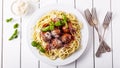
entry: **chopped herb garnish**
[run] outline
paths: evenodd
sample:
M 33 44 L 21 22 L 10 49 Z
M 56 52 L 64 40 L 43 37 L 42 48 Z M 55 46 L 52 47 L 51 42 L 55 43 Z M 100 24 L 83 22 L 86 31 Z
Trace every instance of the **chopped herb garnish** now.
M 56 22 L 55 21 L 55 26 L 61 26 L 62 24 L 60 20 Z
M 68 28 L 67 19 L 66 15 L 64 14 L 62 14 L 63 21 L 65 24 L 66 28 Z
M 49 27 L 51 31 L 54 30 L 54 25 L 53 25 L 49 26 Z
M 33 40 L 31 44 L 33 47 L 38 47 L 36 46 L 40 44 L 34 41 Z
M 38 47 L 36 48 L 40 50 L 40 52 L 45 53 L 45 49 L 37 42 L 36 41 L 32 41 L 31 45 L 34 47 Z
M 12 21 L 14 19 L 12 18 L 8 18 L 10 19 L 6 19 L 6 21 L 7 23 Z
M 19 24 L 17 23 L 15 24 L 14 25 L 14 29 L 18 28 L 19 26 Z
M 67 18 L 65 14 L 62 14 L 62 16 L 63 20 L 67 22 Z
M 10 40 L 16 39 L 18 36 L 18 31 L 17 28 L 9 39 Z
M 67 16 L 66 18 L 65 14 L 62 14 L 62 20 L 59 20 L 55 22 L 51 21 L 53 22 L 50 22 L 50 25 L 46 27 L 44 27 L 40 30 L 44 32 L 45 32 L 54 30 L 55 26 L 58 26 L 56 27 L 65 25 L 67 29 L 68 27 L 67 20 Z
M 50 30 L 50 26 L 48 26 L 41 29 L 44 33 L 45 32 Z
M 51 24 L 49 25 L 53 25 L 54 27 L 54 22 L 53 21 L 49 23 Z
M 42 49 L 44 48 L 40 45 L 39 44 L 38 49 L 41 51 L 39 52 L 45 53 L 45 49 Z
M 50 26 L 45 27 L 41 29 L 43 32 L 50 31 L 54 30 L 54 25 L 50 25 Z
M 54 21 L 50 22 L 49 30 L 52 30 L 50 31 L 54 30 L 54 22 L 52 22 Z

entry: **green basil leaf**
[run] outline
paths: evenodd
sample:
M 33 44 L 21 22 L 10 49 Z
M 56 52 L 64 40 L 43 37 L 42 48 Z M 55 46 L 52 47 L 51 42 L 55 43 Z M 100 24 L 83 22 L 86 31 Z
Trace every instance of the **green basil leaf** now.
M 62 14 L 63 21 L 62 21 L 65 25 L 66 29 L 67 27 L 68 29 L 67 18 L 65 14 Z
M 50 26 L 48 26 L 41 29 L 44 33 L 45 32 L 50 30 Z
M 41 45 L 39 48 L 40 52 L 45 53 L 45 49 L 44 48 L 43 49 Z
M 54 21 L 50 22 L 50 25 L 54 26 L 54 22 L 52 22 Z
M 40 52 L 45 53 L 45 49 L 37 42 L 36 41 L 32 41 L 31 44 L 32 46 L 37 48 Z
M 15 23 L 13 27 L 14 29 L 18 28 L 19 24 L 17 23 L 16 24 Z
M 32 41 L 31 45 L 34 47 L 36 47 L 40 44 L 35 41 Z
M 60 20 L 56 22 L 55 21 L 55 26 L 61 26 L 62 24 Z
M 62 17 L 64 21 L 67 21 L 67 18 L 65 14 L 62 14 Z
M 17 28 L 9 39 L 10 40 L 12 40 L 18 37 L 18 31 Z
M 6 21 L 7 23 L 12 21 L 14 19 L 12 18 L 8 18 L 10 19 L 6 19 Z
M 50 28 L 51 31 L 54 30 L 54 25 L 51 25 Z

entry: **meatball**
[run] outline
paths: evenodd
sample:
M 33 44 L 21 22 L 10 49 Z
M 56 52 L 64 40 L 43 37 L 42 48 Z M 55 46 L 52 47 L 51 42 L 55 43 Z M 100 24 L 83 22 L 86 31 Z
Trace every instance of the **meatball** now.
M 41 32 L 41 35 L 44 41 L 46 42 L 51 40 L 52 36 L 50 32 Z
M 60 29 L 53 29 L 55 30 L 51 31 L 52 36 L 58 38 L 60 35 L 60 31 L 61 33 Z
M 71 41 L 72 37 L 70 34 L 66 33 L 62 35 L 61 39 L 63 43 L 69 43 Z
M 68 23 L 68 26 L 71 34 L 74 34 L 76 31 L 74 27 L 73 29 L 72 23 Z
M 49 51 L 50 49 L 51 51 L 50 43 L 48 43 L 47 42 L 46 47 L 45 49 Z
M 52 44 L 51 48 L 55 49 L 53 48 L 59 48 L 63 46 L 62 43 L 62 41 L 56 38 L 52 40 L 52 42 L 51 46 Z
M 65 26 L 62 27 L 63 32 L 67 33 L 71 31 L 68 30 L 70 29 Z

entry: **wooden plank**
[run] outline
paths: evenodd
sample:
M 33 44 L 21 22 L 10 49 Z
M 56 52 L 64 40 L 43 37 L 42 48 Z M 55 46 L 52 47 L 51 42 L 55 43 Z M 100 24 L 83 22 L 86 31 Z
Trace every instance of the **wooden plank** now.
M 2 21 L 2 0 L 0 0 L 0 21 Z
M 68 7 L 74 8 L 74 0 L 68 0 L 70 1 L 64 0 L 58 0 L 58 4 L 63 5 L 70 6 Z M 75 61 L 67 65 L 62 66 L 58 66 L 58 68 L 75 68 L 75 64 L 76 66 Z
M 49 67 L 50 68 L 57 68 L 57 66 L 53 66 L 48 64 L 41 61 L 40 62 L 40 68 L 44 68 L 42 67 L 47 68 Z
M 68 0 L 70 1 L 64 0 L 58 0 L 58 4 L 69 6 L 72 8 L 74 7 L 74 0 Z
M 119 43 L 120 37 L 120 30 L 119 32 L 120 26 L 120 22 L 119 24 L 120 18 L 120 11 L 119 6 L 120 6 L 119 2 L 120 2 L 119 0 L 112 0 L 112 10 L 113 14 L 112 27 L 113 31 L 112 29 L 113 39 L 113 64 L 114 68 L 120 68 L 120 64 L 119 66 L 120 61 L 118 60 L 120 60 L 120 56 L 119 51 L 120 53 L 119 49 L 120 51 L 120 45 L 119 47 L 120 41 Z
M 77 68 L 94 68 L 94 55 L 93 57 L 94 52 L 93 54 L 94 49 L 93 36 L 93 32 L 94 30 L 92 29 L 94 28 L 88 25 L 89 31 L 89 38 L 87 47 L 85 51 L 84 53 L 83 51 L 83 55 L 77 60 Z M 76 7 L 84 16 L 84 11 L 87 9 L 91 9 L 92 7 L 92 0 L 76 0 Z
M 1 61 L 2 57 L 1 59 L 2 55 L 2 0 L 0 0 L 0 68 L 1 68 L 2 63 L 2 59 Z
M 26 39 L 25 41 L 26 37 L 25 35 L 26 31 L 26 26 L 27 24 L 25 23 L 30 23 L 26 20 L 28 20 L 30 16 L 29 17 L 25 16 L 27 17 L 23 17 L 22 20 L 22 40 L 21 44 L 22 42 L 21 49 L 21 68 L 38 68 L 38 60 L 36 56 L 34 56 L 34 54 L 30 51 L 30 47 L 29 49 Z
M 40 8 L 41 8 L 45 7 L 49 5 L 56 4 L 58 2 L 55 0 L 49 0 L 51 1 L 45 0 L 40 0 Z M 56 68 L 56 66 L 48 65 L 48 64 L 41 61 L 40 62 L 40 68 L 48 68 L 46 67 L 52 68 Z
M 63 66 L 58 66 L 58 68 L 75 68 L 76 66 L 76 61 L 75 61 L 71 63 Z
M 48 6 L 52 5 L 57 3 L 57 0 L 48 0 L 50 1 L 46 0 L 40 0 L 40 8 Z M 50 7 L 48 7 L 48 8 L 49 8 Z
M 31 17 L 34 12 L 35 11 L 39 9 L 39 7 L 38 9 L 39 5 L 35 3 L 31 3 L 30 1 L 30 5 L 32 6 L 30 12 L 28 12 L 28 14 L 26 16 L 22 17 L 21 22 L 21 28 L 22 36 L 20 37 L 22 37 L 21 41 L 22 39 L 21 44 L 22 42 L 21 49 L 21 68 L 38 68 L 38 64 L 39 66 L 38 61 L 38 60 L 36 56 L 34 56 L 34 55 L 31 51 L 28 45 L 28 42 L 26 40 L 26 33 L 25 35 L 27 26 L 30 22 L 29 21 Z
M 100 30 L 103 34 L 103 29 L 102 24 L 107 11 L 110 11 L 110 0 L 94 0 L 94 8 L 95 6 L 97 10 L 98 20 L 99 18 L 100 28 L 102 30 Z M 95 68 L 112 68 L 112 52 L 108 52 L 103 54 L 102 54 L 100 58 L 95 57 Z M 112 29 L 111 25 L 110 23 L 110 25 L 106 32 L 105 37 L 106 38 L 104 38 L 108 45 L 111 47 L 112 44 L 110 43 L 112 42 L 111 39 L 111 27 Z M 95 30 L 94 35 L 95 33 L 94 39 L 95 37 L 95 54 L 99 46 L 99 42 L 97 33 Z
M 4 0 L 4 7 L 2 8 L 4 8 L 3 12 L 4 10 L 3 15 L 4 15 L 3 20 L 4 21 L 3 24 L 3 68 L 19 68 L 20 66 L 20 33 L 17 39 L 10 41 L 8 40 L 13 33 L 14 31 L 13 25 L 16 23 L 19 23 L 20 24 L 19 18 L 16 18 L 11 12 L 11 11 L 10 7 L 12 3 L 14 0 Z M 6 19 L 12 17 L 14 20 L 12 22 L 6 23 Z M 20 31 L 19 28 L 18 30 Z

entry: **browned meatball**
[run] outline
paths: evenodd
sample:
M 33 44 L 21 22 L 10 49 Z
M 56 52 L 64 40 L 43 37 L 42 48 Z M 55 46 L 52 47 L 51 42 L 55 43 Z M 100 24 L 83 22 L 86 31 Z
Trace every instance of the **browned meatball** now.
M 67 34 L 63 34 L 61 38 L 62 42 L 65 43 L 69 43 L 71 41 L 72 37 L 70 34 L 66 33 Z
M 41 36 L 45 42 L 47 42 L 51 40 L 52 36 L 50 32 L 41 32 Z
M 51 31 L 52 36 L 55 37 L 59 37 L 60 35 L 60 31 L 61 33 L 60 29 L 53 29 L 55 30 Z
M 51 47 L 49 42 L 48 44 L 47 42 L 46 47 L 45 49 L 49 51 L 50 49 L 51 51 Z
M 73 29 L 72 23 L 68 23 L 68 26 L 71 34 L 74 34 L 76 31 L 74 27 Z
M 62 47 L 62 41 L 56 38 L 52 40 L 51 48 L 54 49 L 54 48 L 58 48 Z
M 65 26 L 62 27 L 63 32 L 67 33 L 70 32 L 69 28 L 68 28 Z

